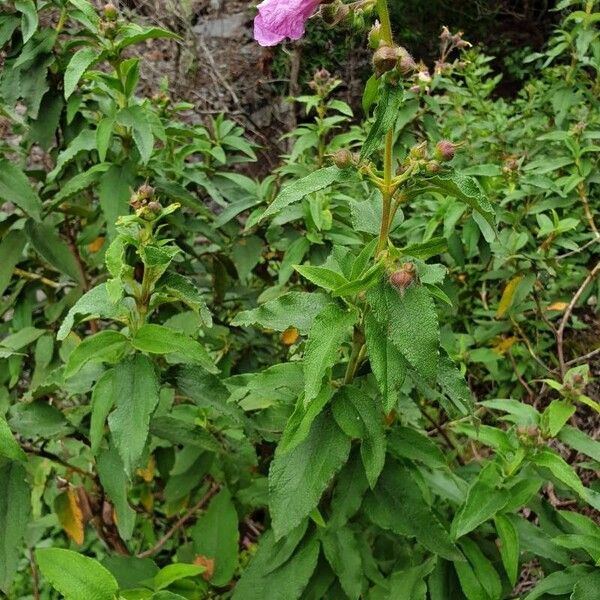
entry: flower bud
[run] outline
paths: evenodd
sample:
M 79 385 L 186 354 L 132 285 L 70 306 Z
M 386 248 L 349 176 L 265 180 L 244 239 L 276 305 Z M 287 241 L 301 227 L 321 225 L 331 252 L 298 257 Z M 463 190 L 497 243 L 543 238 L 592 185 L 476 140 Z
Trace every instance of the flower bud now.
M 113 21 L 117 20 L 119 14 L 117 8 L 111 3 L 107 3 L 103 8 L 103 17 L 108 21 Z
M 427 172 L 431 174 L 433 174 L 437 173 L 441 171 L 442 167 L 438 161 L 434 160 L 427 162 L 426 168 Z
M 408 262 L 403 264 L 400 268 L 392 273 L 389 278 L 389 283 L 402 294 L 409 287 L 414 283 L 416 275 L 414 263 Z
M 341 169 L 348 168 L 354 164 L 354 156 L 349 150 L 345 149 L 340 149 L 331 155 L 331 158 L 334 165 Z
M 351 12 L 351 8 L 339 0 L 335 2 L 327 3 L 321 7 L 320 15 L 323 20 L 327 25 L 332 26 L 336 25 L 345 19 Z
M 410 149 L 409 154 L 410 158 L 415 159 L 422 159 L 426 157 L 427 153 L 426 142 L 421 143 L 414 146 Z
M 440 140 L 436 145 L 434 152 L 435 159 L 444 162 L 450 161 L 454 158 L 457 145 L 447 140 Z
M 154 188 L 149 185 L 146 183 L 139 187 L 137 192 L 140 199 L 147 199 L 151 198 L 154 194 Z
M 149 202 L 147 206 L 148 210 L 154 213 L 159 213 L 162 209 L 160 203 L 155 200 L 154 200 L 150 202 Z
M 376 76 L 379 77 L 385 73 L 394 69 L 395 69 L 401 56 L 400 48 L 384 45 L 377 49 L 373 57 L 373 63 L 375 70 Z
M 406 75 L 415 69 L 417 65 L 416 64 L 413 58 L 406 49 L 400 47 L 400 56 L 397 67 L 399 71 L 402 75 Z
M 369 47 L 374 50 L 378 49 L 380 45 L 382 40 L 381 33 L 381 24 L 377 20 L 369 32 L 368 39 Z

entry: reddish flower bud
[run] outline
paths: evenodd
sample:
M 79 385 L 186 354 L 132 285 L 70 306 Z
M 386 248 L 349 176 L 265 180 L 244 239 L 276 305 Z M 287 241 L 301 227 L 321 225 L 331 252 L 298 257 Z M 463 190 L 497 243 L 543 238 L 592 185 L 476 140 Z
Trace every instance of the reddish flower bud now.
M 375 70 L 376 76 L 379 77 L 385 73 L 395 69 L 401 56 L 400 48 L 385 45 L 378 48 L 373 57 L 373 63 Z
M 106 20 L 111 21 L 115 21 L 118 17 L 118 9 L 111 3 L 107 3 L 103 8 L 103 16 Z
M 415 271 L 415 267 L 413 263 L 407 262 L 402 265 L 399 269 L 391 274 L 389 278 L 389 283 L 402 294 L 403 294 L 406 289 L 412 285 L 415 280 L 416 275 Z
M 434 157 L 438 160 L 444 162 L 450 161 L 454 158 L 457 146 L 457 145 L 447 140 L 440 140 L 436 145 L 434 153 Z
M 426 168 L 427 172 L 433 174 L 440 172 L 442 168 L 439 162 L 434 160 L 427 162 Z

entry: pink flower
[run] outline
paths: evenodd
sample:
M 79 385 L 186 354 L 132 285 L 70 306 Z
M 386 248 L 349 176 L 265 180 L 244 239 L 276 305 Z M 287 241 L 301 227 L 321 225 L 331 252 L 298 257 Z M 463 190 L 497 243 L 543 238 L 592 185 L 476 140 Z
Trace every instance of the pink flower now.
M 288 38 L 295 40 L 300 39 L 304 34 L 306 20 L 313 15 L 321 0 L 263 0 L 258 6 L 258 13 L 254 22 L 254 37 L 261 46 L 273 46 Z

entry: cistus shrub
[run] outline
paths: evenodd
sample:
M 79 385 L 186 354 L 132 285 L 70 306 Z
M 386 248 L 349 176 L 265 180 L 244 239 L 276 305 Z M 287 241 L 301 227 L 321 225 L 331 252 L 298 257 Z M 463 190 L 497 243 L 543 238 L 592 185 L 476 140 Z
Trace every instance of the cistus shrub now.
M 596 1 L 559 1 L 562 22 L 543 51 L 524 58 L 532 75 L 513 100 L 499 97 L 490 58 L 469 44 L 464 33 L 441 29 L 439 58 L 431 66 L 410 55 L 393 32 L 386 0 L 331 1 L 265 0 L 258 5 L 254 36 L 264 46 L 299 40 L 315 19 L 361 29 L 373 58 L 359 116 L 337 94 L 344 82 L 320 68 L 295 102 L 306 109 L 279 167 L 261 181 L 244 174 L 258 152 L 241 127 L 224 115 L 194 125 L 193 105 L 171 98 L 166 81 L 147 98 L 138 91 L 145 44 L 177 36 L 161 28 L 130 23 L 115 3 L 98 8 L 85 0 L 17 0 L 4 4 L 0 20 L 0 200 L 0 314 L 0 589 L 9 598 L 88 600 L 296 600 L 471 600 L 600 599 L 600 443 L 596 439 L 600 410 L 594 381 L 598 356 L 598 204 L 600 17 Z

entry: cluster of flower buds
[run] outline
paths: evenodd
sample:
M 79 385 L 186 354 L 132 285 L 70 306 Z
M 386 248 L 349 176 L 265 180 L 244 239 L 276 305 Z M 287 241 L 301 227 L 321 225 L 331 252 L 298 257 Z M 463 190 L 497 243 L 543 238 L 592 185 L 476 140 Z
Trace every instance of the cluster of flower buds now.
M 387 72 L 394 71 L 403 76 L 407 75 L 416 69 L 417 66 L 414 60 L 407 50 L 401 46 L 380 44 L 373 56 L 373 63 L 376 76 L 380 77 Z
M 435 174 L 441 171 L 444 163 L 448 162 L 454 158 L 456 151 L 461 145 L 453 143 L 448 140 L 440 140 L 435 146 L 431 155 L 429 153 L 427 147 L 427 143 L 423 142 L 412 147 L 409 151 L 405 160 L 398 170 L 397 174 L 401 174 L 411 167 L 417 166 L 425 169 L 428 174 Z
M 352 14 L 352 7 L 343 3 L 342 0 L 326 0 L 321 4 L 320 13 L 321 17 L 326 24 L 330 26 L 334 26 L 347 19 Z
M 331 76 L 328 70 L 322 68 L 316 71 L 308 85 L 319 97 L 326 98 L 340 83 L 340 81 Z
M 101 14 L 102 20 L 100 21 L 99 28 L 102 34 L 109 39 L 114 39 L 118 31 L 118 24 L 119 12 L 116 6 L 111 3 L 107 3 L 102 9 Z
M 450 69 L 452 65 L 447 60 L 451 52 L 456 49 L 464 49 L 470 47 L 470 43 L 462 38 L 463 32 L 452 34 L 446 26 L 444 26 L 440 35 L 440 57 L 435 64 L 435 73 L 438 74 L 444 73 Z
M 136 212 L 137 216 L 149 221 L 154 220 L 162 208 L 161 204 L 157 201 L 154 188 L 146 183 L 139 187 L 137 191 L 130 197 L 130 204 Z
M 413 285 L 417 277 L 415 265 L 411 262 L 405 262 L 396 270 L 389 275 L 389 284 L 393 287 L 403 296 L 406 290 Z

